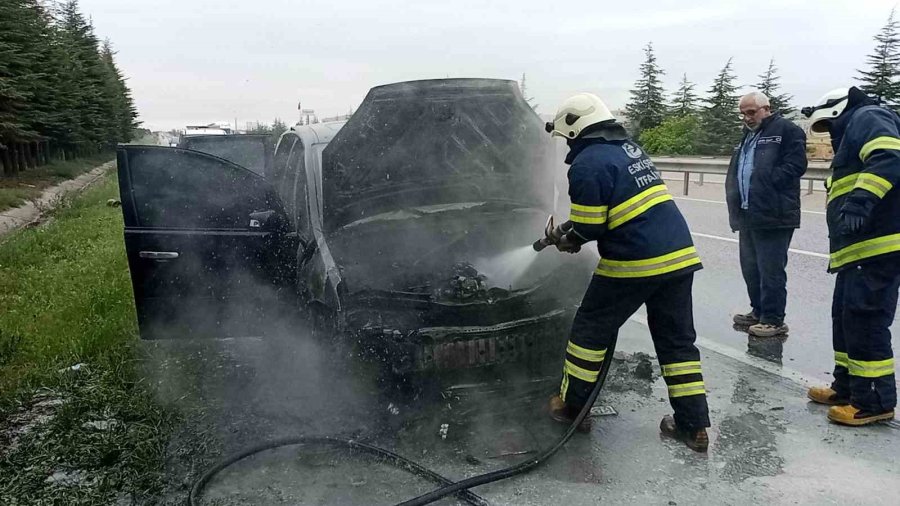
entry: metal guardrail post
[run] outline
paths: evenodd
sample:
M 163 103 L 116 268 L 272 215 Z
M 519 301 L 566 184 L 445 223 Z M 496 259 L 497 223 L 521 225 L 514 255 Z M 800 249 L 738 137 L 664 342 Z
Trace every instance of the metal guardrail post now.
M 704 178 L 705 174 L 704 173 L 700 173 L 699 176 L 699 186 L 703 186 L 704 182 Z
M 811 195 L 814 193 L 813 184 L 813 180 L 809 178 L 808 182 L 807 195 Z
M 684 175 L 683 195 L 687 196 L 689 192 L 689 190 L 690 172 L 686 171 L 685 170 Z

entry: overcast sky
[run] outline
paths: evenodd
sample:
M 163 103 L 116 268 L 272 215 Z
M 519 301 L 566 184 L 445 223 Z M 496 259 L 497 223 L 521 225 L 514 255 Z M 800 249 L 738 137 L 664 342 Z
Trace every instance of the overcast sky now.
M 753 85 L 774 56 L 782 78 L 783 89 L 795 96 L 795 105 L 808 105 L 829 89 L 852 83 L 874 45 L 872 38 L 887 19 L 897 0 L 811 0 L 686 2 L 682 0 L 611 1 L 505 1 L 267 0 L 246 1 L 218 0 L 81 0 L 82 11 L 92 18 L 98 37 L 111 39 L 122 71 L 128 76 L 143 125 L 154 130 L 215 121 L 270 121 L 277 116 L 290 124 L 297 120 L 297 101 L 323 116 L 341 114 L 357 106 L 372 86 L 405 80 L 451 77 L 487 77 L 519 80 L 526 73 L 528 93 L 534 97 L 541 113 L 552 113 L 560 101 L 574 93 L 590 90 L 605 99 L 612 109 L 625 106 L 647 43 L 653 43 L 669 91 L 673 91 L 684 72 L 703 93 L 730 56 L 740 85 Z

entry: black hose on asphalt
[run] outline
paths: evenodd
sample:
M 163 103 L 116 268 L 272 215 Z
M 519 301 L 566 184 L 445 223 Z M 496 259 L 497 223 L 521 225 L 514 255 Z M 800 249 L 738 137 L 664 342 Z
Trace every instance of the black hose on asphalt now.
M 222 470 L 245 458 L 264 451 L 286 446 L 305 444 L 314 444 L 362 451 L 378 457 L 395 466 L 441 485 L 437 489 L 412 499 L 397 504 L 396 506 L 423 506 L 437 501 L 449 495 L 455 495 L 460 499 L 471 505 L 484 506 L 490 505 L 485 499 L 470 491 L 471 488 L 506 479 L 532 470 L 550 458 L 571 438 L 580 423 L 587 417 L 605 382 L 615 349 L 615 341 L 608 348 L 606 356 L 610 357 L 602 363 L 597 382 L 589 397 L 587 402 L 563 436 L 553 445 L 536 457 L 506 468 L 454 482 L 410 460 L 390 451 L 358 441 L 342 439 L 328 436 L 314 437 L 299 436 L 273 440 L 244 450 L 225 459 L 206 471 L 192 486 L 188 499 L 188 506 L 198 506 L 201 493 L 212 477 Z

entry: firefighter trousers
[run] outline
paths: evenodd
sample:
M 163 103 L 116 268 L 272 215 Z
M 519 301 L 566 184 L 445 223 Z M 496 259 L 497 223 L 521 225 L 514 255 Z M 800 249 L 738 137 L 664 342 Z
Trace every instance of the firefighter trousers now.
M 613 358 L 606 356 L 607 349 L 617 340 L 618 330 L 642 304 L 646 304 L 649 328 L 667 387 L 676 423 L 681 429 L 692 430 L 710 426 L 707 403 L 698 350 L 694 344 L 696 337 L 693 321 L 692 304 L 693 273 L 658 280 L 622 280 L 595 275 L 575 316 L 569 341 L 567 345 L 560 395 L 565 403 L 577 409 L 583 407 L 598 379 L 602 362 Z
M 850 399 L 853 406 L 863 411 L 880 413 L 894 409 L 897 401 L 893 354 L 891 344 L 890 326 L 895 316 L 900 284 L 900 262 L 895 258 L 867 263 L 838 272 L 834 292 L 832 309 L 833 341 L 835 356 L 834 380 L 832 387 L 840 396 Z

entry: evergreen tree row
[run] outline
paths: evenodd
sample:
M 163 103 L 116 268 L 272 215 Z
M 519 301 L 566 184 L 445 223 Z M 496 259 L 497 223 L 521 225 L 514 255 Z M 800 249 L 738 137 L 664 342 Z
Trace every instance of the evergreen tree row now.
M 626 107 L 626 114 L 632 134 L 650 153 L 679 154 L 729 155 L 741 138 L 741 125 L 738 109 L 739 96 L 730 58 L 717 75 L 705 98 L 700 99 L 694 91 L 695 85 L 683 76 L 678 89 L 667 102 L 661 82 L 662 69 L 658 64 L 651 43 L 645 49 L 645 59 L 640 68 L 640 76 L 631 92 L 631 100 Z M 868 69 L 859 71 L 860 88 L 886 105 L 896 108 L 900 107 L 900 35 L 893 10 L 885 25 L 874 38 L 877 44 L 874 53 L 865 57 Z M 796 110 L 791 104 L 792 96 L 781 92 L 777 66 L 772 58 L 767 69 L 758 78 L 755 88 L 768 96 L 773 111 L 792 117 Z
M 91 24 L 80 11 L 77 0 L 71 0 L 58 4 L 37 0 L 1 0 L 0 5 L 0 160 L 5 165 L 16 164 L 23 148 L 29 150 L 28 155 L 34 155 L 32 146 L 44 146 L 43 157 L 53 156 L 65 158 L 94 153 L 132 139 L 137 114 L 126 80 L 115 63 L 115 54 L 108 40 L 100 43 Z

